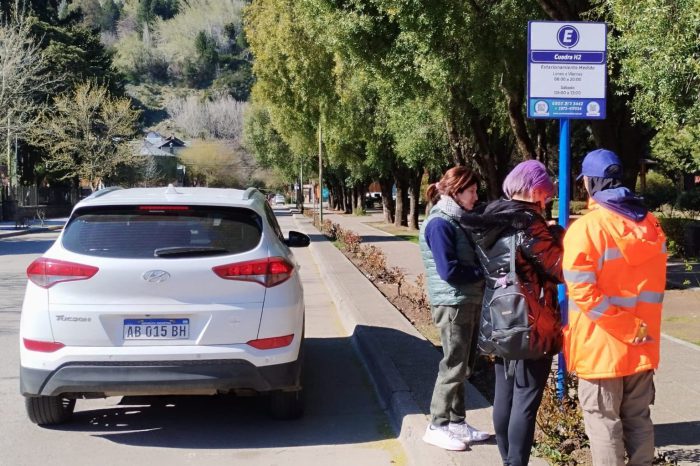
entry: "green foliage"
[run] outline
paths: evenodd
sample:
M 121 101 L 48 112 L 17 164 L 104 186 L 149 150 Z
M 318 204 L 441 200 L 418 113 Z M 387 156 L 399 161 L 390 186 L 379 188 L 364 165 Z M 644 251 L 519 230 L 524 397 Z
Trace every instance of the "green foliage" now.
M 118 167 L 126 165 L 139 165 L 139 160 L 129 144 L 129 140 L 137 134 L 139 113 L 133 109 L 129 100 L 122 98 L 113 98 L 105 87 L 88 82 L 80 85 L 73 91 L 57 97 L 50 111 L 42 115 L 37 125 L 33 128 L 32 139 L 35 145 L 46 147 L 49 153 L 46 162 L 47 170 L 55 173 L 61 179 L 77 179 L 87 181 L 94 191 L 100 182 L 106 182 L 117 173 Z
M 700 89 L 700 54 L 700 3 L 694 0 L 676 0 L 671 2 L 663 0 L 617 0 L 606 3 L 610 18 L 619 34 L 610 37 L 611 54 L 618 59 L 621 67 L 619 78 L 620 84 L 635 91 L 631 102 L 638 117 L 659 127 L 669 124 L 698 124 L 700 115 L 700 102 L 696 99 Z
M 237 100 L 242 101 L 248 100 L 252 86 L 254 82 L 251 65 L 247 62 L 242 64 L 234 71 L 225 70 L 219 73 L 218 77 L 213 82 L 211 88 L 216 92 L 227 94 Z
M 295 159 L 289 147 L 272 124 L 270 113 L 265 108 L 253 103 L 248 109 L 244 124 L 244 144 L 247 150 L 254 155 L 258 164 L 263 168 L 273 168 L 288 181 L 295 180 L 298 173 L 298 165 L 294 163 L 289 163 Z
M 154 33 L 158 40 L 157 48 L 170 64 L 181 66 L 187 60 L 196 60 L 198 56 L 195 41 L 198 35 L 203 31 L 209 40 L 214 42 L 217 53 L 221 54 L 230 52 L 231 48 L 230 32 L 232 23 L 234 30 L 240 30 L 242 19 L 242 11 L 245 1 L 241 0 L 189 0 L 186 2 L 182 2 L 176 15 L 170 19 L 157 19 L 154 24 Z
M 120 15 L 119 7 L 115 4 L 114 0 L 77 0 L 70 4 L 70 11 L 78 12 L 82 17 L 83 24 L 90 28 L 95 28 L 104 31 L 115 31 L 117 22 Z M 68 11 L 64 11 L 63 16 L 67 16 Z M 61 17 L 61 13 L 59 10 L 59 17 Z
M 213 38 L 209 37 L 205 31 L 199 31 L 196 36 L 194 43 L 197 57 L 193 60 L 185 59 L 184 73 L 185 81 L 189 87 L 201 88 L 209 86 L 215 74 L 218 61 L 218 53 L 216 48 L 216 44 Z
M 547 457 L 555 464 L 578 464 L 571 455 L 575 451 L 580 450 L 588 445 L 588 439 L 585 433 L 585 428 L 581 411 L 578 403 L 577 390 L 578 379 L 573 375 L 569 374 L 566 381 L 565 392 L 565 397 L 560 400 L 557 395 L 556 390 L 555 376 L 551 376 L 545 389 L 541 405 L 537 413 L 536 425 L 537 425 L 535 450 L 539 456 Z
M 670 123 L 663 126 L 652 140 L 652 154 L 660 163 L 660 169 L 667 173 L 683 173 L 700 171 L 700 124 L 682 124 Z
M 700 188 L 695 188 L 690 190 L 681 192 L 678 196 L 676 200 L 676 207 L 680 209 L 684 210 L 690 213 L 693 217 L 697 217 L 700 213 Z
M 167 20 L 173 17 L 177 14 L 179 7 L 179 0 L 138 0 L 137 15 L 137 20 L 140 25 L 152 24 L 158 18 Z
M 697 221 L 689 218 L 675 217 L 669 217 L 659 216 L 659 220 L 662 228 L 667 237 L 667 248 L 670 254 L 679 257 L 686 257 L 685 242 L 685 233 L 689 226 L 697 223 Z
M 641 187 L 638 182 L 636 189 L 638 193 L 640 191 L 646 206 L 652 210 L 656 210 L 665 204 L 669 204 L 673 205 L 678 194 L 677 189 L 672 180 L 655 171 L 649 171 L 646 175 L 646 189 L 641 193 Z
M 569 214 L 579 215 L 584 213 L 587 208 L 587 201 L 578 201 L 572 200 L 569 204 Z M 552 213 L 558 215 L 559 204 L 558 203 L 558 199 L 554 199 L 552 206 Z
M 32 27 L 32 34 L 39 39 L 50 67 L 50 73 L 57 76 L 65 76 L 60 92 L 72 90 L 82 82 L 94 80 L 106 86 L 112 95 L 123 95 L 123 85 L 122 76 L 112 68 L 112 54 L 100 43 L 100 39 L 96 32 L 79 25 L 64 26 L 47 22 L 35 21 Z

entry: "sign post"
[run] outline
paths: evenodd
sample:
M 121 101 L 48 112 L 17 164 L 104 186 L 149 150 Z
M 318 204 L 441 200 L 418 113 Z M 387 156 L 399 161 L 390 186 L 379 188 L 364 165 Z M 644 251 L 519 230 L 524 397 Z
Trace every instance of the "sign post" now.
M 527 110 L 529 118 L 559 119 L 560 125 L 559 150 L 559 224 L 566 229 L 568 224 L 569 214 L 571 170 L 570 155 L 570 119 L 606 119 L 607 27 L 605 23 L 532 21 L 528 24 Z M 558 357 L 557 393 L 560 399 L 565 395 L 565 362 L 562 352 Z M 568 310 L 565 285 L 559 285 L 558 296 L 563 323 L 568 319 Z

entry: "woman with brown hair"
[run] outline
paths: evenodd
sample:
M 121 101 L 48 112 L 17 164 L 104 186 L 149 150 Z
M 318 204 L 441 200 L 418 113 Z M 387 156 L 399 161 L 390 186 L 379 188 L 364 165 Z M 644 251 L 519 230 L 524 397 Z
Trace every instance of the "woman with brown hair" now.
M 483 275 L 477 261 L 472 243 L 466 231 L 460 227 L 459 221 L 464 213 L 473 209 L 478 197 L 479 178 L 469 169 L 459 165 L 448 170 L 439 182 L 429 186 L 426 193 L 433 206 L 421 227 L 419 241 L 425 267 L 428 293 L 431 305 L 433 321 L 440 331 L 443 354 L 439 367 L 431 402 L 431 420 L 422 439 L 427 443 L 449 450 L 465 450 L 468 443 L 489 439 L 489 434 L 478 430 L 465 422 L 464 382 L 471 374 L 476 356 L 476 341 L 483 291 Z

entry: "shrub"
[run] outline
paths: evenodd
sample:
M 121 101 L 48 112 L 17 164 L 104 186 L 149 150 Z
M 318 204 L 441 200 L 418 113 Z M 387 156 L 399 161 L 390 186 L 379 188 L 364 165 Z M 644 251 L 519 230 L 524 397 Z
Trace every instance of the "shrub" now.
M 555 464 L 579 464 L 571 454 L 584 448 L 588 445 L 582 413 L 578 403 L 577 390 L 577 377 L 568 373 L 565 387 L 566 395 L 561 401 L 558 397 L 556 391 L 555 375 L 550 376 L 537 416 L 536 450 L 539 456 L 547 457 Z
M 686 249 L 686 239 L 685 232 L 691 225 L 697 223 L 697 221 L 691 218 L 673 217 L 658 217 L 662 228 L 667 237 L 667 248 L 669 253 L 675 256 L 686 257 L 688 252 Z
M 688 211 L 695 217 L 700 213 L 700 188 L 695 188 L 688 191 L 682 192 L 677 198 L 675 204 L 677 208 L 682 209 Z
M 664 204 L 673 204 L 677 196 L 677 189 L 672 180 L 665 176 L 650 170 L 646 176 L 646 188 L 644 192 L 641 192 L 641 185 L 637 182 L 636 190 L 641 193 L 647 207 L 651 210 L 656 210 Z
M 580 201 L 572 200 L 569 204 L 569 210 L 570 214 L 578 215 L 584 213 L 587 207 L 587 201 Z M 559 208 L 558 199 L 554 199 L 552 206 L 552 214 L 556 216 Z

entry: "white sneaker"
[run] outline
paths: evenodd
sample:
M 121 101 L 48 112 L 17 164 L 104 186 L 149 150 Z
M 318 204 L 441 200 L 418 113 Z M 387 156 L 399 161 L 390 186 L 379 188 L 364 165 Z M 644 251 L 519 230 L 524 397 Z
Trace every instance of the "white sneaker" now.
M 447 450 L 458 451 L 466 450 L 467 447 L 465 443 L 460 440 L 449 430 L 447 426 L 435 426 L 429 424 L 423 437 L 423 441 L 427 443 Z
M 481 431 L 471 426 L 465 422 L 460 423 L 449 423 L 448 430 L 452 433 L 454 437 L 461 441 L 466 443 L 466 444 L 488 440 L 491 435 L 487 432 Z

